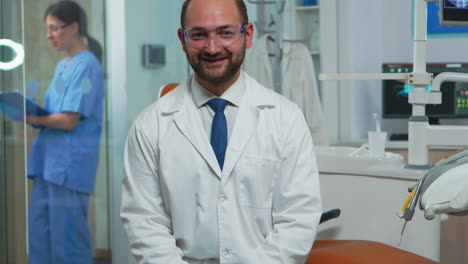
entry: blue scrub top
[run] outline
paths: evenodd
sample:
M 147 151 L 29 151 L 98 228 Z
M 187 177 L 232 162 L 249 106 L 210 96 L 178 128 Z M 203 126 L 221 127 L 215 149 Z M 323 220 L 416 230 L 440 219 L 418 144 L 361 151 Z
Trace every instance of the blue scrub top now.
M 47 90 L 45 100 L 45 109 L 52 113 L 70 112 L 81 113 L 81 120 L 72 131 L 68 131 L 49 128 L 42 128 L 32 146 L 28 159 L 28 177 L 32 178 L 38 175 L 42 175 L 46 181 L 80 192 L 89 193 L 94 192 L 95 179 L 99 158 L 99 150 L 102 127 L 104 90 L 103 72 L 99 62 L 92 52 L 85 50 L 76 54 L 67 66 L 68 58 L 64 58 L 57 64 L 53 78 Z

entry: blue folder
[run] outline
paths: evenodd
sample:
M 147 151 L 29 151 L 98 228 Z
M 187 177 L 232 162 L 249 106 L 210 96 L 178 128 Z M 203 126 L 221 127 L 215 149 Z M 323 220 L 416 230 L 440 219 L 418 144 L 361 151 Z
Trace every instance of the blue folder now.
M 21 114 L 25 111 L 27 115 L 46 115 L 50 114 L 49 112 L 40 106 L 32 99 L 24 96 L 18 92 L 14 91 L 12 92 L 0 93 L 0 111 L 4 110 L 7 115 L 11 117 Z

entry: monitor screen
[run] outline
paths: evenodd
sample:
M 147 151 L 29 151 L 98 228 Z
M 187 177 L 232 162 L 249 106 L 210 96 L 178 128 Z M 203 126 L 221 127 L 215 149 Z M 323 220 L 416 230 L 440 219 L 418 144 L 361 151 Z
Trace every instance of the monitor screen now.
M 468 83 L 443 82 L 441 86 L 442 98 L 442 103 L 438 105 L 426 105 L 426 115 L 431 118 L 455 118 L 468 117 Z M 396 80 L 383 80 L 382 89 L 383 87 L 382 96 L 383 100 L 382 107 L 382 116 L 385 118 L 408 118 L 412 113 L 412 105 L 408 103 L 408 96 L 413 87 L 405 84 Z M 438 63 L 427 65 L 427 72 L 434 74 L 434 77 L 443 72 L 455 72 L 468 73 L 468 63 Z M 412 72 L 412 64 L 406 63 L 387 63 L 383 65 L 383 73 L 408 73 Z M 425 88 L 430 91 L 430 85 Z
M 468 1 L 464 0 L 440 0 L 440 14 L 439 16 L 440 20 L 440 24 L 445 25 L 461 25 L 468 26 Z

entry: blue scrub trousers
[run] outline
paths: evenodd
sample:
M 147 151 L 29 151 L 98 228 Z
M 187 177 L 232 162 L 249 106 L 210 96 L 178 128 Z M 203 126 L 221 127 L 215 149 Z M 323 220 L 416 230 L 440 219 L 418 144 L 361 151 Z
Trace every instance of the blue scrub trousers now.
M 92 249 L 90 232 L 87 223 L 87 218 L 89 203 L 89 195 L 71 190 L 45 181 L 42 176 L 39 175 L 34 178 L 34 183 L 30 205 L 28 220 L 29 248 L 29 264 L 92 264 Z

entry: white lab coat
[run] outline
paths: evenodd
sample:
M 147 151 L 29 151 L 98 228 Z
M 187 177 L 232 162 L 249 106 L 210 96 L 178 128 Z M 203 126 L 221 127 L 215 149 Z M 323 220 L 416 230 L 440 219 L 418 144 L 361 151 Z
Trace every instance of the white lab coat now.
M 228 143 L 223 171 L 221 171 L 189 90 L 190 78 L 170 93 L 153 104 L 140 114 L 129 132 L 125 153 L 125 175 L 123 183 L 121 217 L 129 238 L 132 254 L 142 263 L 169 263 L 173 264 L 188 263 L 250 263 L 287 264 L 303 263 L 313 243 L 321 213 L 321 201 L 318 174 L 311 136 L 302 114 L 296 106 L 281 96 L 263 87 L 245 73 L 246 90 L 238 110 L 237 119 Z
M 315 145 L 328 145 L 328 136 L 326 132 L 326 125 L 324 115 L 322 110 L 318 88 L 314 66 L 310 53 L 305 45 L 301 43 L 297 43 L 283 42 L 283 55 L 281 63 L 282 73 L 282 94 L 287 98 L 297 104 L 304 114 L 313 138 Z M 268 88 L 273 88 L 274 77 L 273 78 L 271 57 L 269 55 L 272 51 L 272 44 L 266 35 L 254 42 L 253 47 L 247 51 L 247 54 L 242 68 L 261 84 Z

